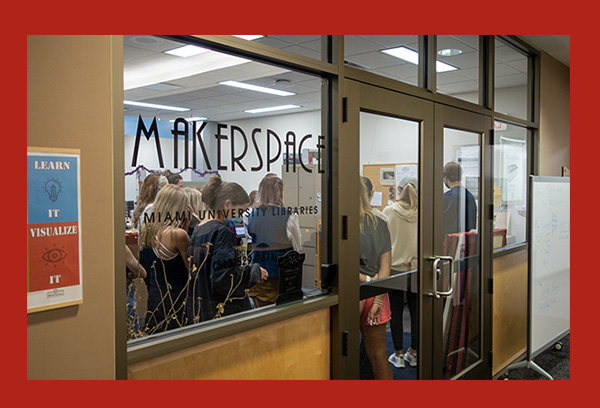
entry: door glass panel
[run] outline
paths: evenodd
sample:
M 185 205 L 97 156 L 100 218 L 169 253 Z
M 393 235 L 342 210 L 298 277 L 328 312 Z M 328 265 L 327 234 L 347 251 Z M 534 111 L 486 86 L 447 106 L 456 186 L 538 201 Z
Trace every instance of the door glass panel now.
M 360 117 L 360 167 L 361 179 L 357 180 L 361 193 L 360 278 L 361 282 L 360 323 L 360 379 L 417 379 L 418 321 L 418 230 L 419 208 L 418 196 L 419 134 L 420 126 L 418 122 L 361 112 Z
M 442 362 L 445 378 L 451 378 L 465 369 L 471 364 L 479 360 L 481 352 L 480 315 L 481 305 L 480 282 L 480 259 L 479 216 L 481 160 L 481 139 L 480 134 L 447 128 L 444 128 L 444 230 L 443 251 L 445 256 L 453 257 L 454 263 L 447 262 L 439 267 L 438 290 L 452 293 L 442 298 L 443 304 L 442 330 L 443 336 L 443 358 Z

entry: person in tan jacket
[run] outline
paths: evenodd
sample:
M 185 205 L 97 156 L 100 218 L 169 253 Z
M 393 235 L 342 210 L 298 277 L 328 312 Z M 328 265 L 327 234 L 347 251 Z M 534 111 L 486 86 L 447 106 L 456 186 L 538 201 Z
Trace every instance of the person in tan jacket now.
M 415 348 L 418 344 L 417 309 L 417 277 L 418 233 L 418 196 L 417 191 L 418 181 L 412 177 L 406 177 L 398 183 L 399 195 L 399 201 L 385 208 L 382 212 L 387 216 L 391 237 L 392 248 L 391 255 L 391 274 L 406 274 L 401 279 L 401 290 L 390 291 L 389 295 L 392 314 L 391 329 L 395 352 L 389 356 L 388 361 L 397 368 L 405 368 L 405 359 L 413 368 L 417 363 L 417 352 Z M 407 298 L 411 323 L 411 344 L 406 354 L 404 353 L 403 336 L 403 321 L 404 299 L 405 293 Z

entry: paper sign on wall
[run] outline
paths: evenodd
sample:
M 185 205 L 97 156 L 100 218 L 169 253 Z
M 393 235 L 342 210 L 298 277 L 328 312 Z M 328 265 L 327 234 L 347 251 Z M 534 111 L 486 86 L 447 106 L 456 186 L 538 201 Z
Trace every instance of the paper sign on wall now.
M 81 239 L 80 222 L 80 150 L 70 149 L 57 149 L 28 147 L 27 159 L 27 309 L 29 313 L 82 303 Z

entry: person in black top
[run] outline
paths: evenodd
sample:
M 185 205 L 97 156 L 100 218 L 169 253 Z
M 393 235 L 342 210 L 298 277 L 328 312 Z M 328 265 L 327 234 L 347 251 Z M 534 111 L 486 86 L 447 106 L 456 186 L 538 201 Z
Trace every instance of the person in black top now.
M 445 186 L 450 190 L 445 192 L 443 197 L 444 201 L 444 235 L 463 232 L 468 232 L 477 228 L 477 205 L 472 193 L 467 190 L 461 183 L 462 173 L 462 168 L 457 162 L 448 162 L 444 167 L 444 174 L 443 178 Z
M 206 208 L 203 219 L 195 228 L 191 238 L 188 254 L 191 262 L 191 281 L 187 304 L 187 314 L 192 324 L 242 312 L 251 308 L 248 296 L 248 288 L 259 282 L 267 280 L 268 272 L 257 264 L 246 265 L 245 251 L 234 246 L 234 233 L 226 224 L 226 218 L 232 218 L 246 210 L 249 202 L 248 195 L 239 184 L 231 182 L 223 182 L 219 176 L 213 176 L 203 191 L 203 198 Z

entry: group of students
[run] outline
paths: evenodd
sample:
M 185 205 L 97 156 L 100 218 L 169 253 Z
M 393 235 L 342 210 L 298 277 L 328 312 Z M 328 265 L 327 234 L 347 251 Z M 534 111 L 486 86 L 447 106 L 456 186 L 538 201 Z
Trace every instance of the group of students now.
M 182 181 L 168 175 L 149 174 L 144 181 L 134 213 L 134 222 L 139 228 L 139 263 L 129 250 L 127 254 L 128 280 L 128 312 L 131 337 L 153 334 L 275 303 L 278 292 L 279 267 L 276 260 L 292 249 L 299 252 L 301 239 L 297 215 L 283 210 L 283 180 L 270 172 L 261 181 L 258 188 L 249 195 L 241 185 L 212 176 L 202 193 L 195 189 L 182 187 Z M 416 179 L 407 177 L 398 183 L 398 201 L 380 211 L 372 207 L 373 185 L 367 177 L 360 179 L 360 281 L 365 282 L 404 273 L 400 280 L 400 289 L 360 301 L 360 332 L 376 379 L 393 379 L 389 363 L 401 369 L 407 361 L 411 366 L 417 365 L 417 277 L 416 272 L 418 248 L 418 196 Z M 452 162 L 444 168 L 444 182 L 451 189 L 444 196 L 445 219 L 457 219 L 461 227 L 449 227 L 455 229 L 469 229 L 476 226 L 476 204 L 471 194 L 460 185 L 462 170 L 458 164 Z M 140 329 L 135 312 L 135 295 L 131 293 L 132 279 L 143 277 L 148 290 L 147 309 L 144 326 Z M 405 354 L 403 342 L 403 312 L 406 295 L 411 323 L 411 344 Z M 252 247 L 249 254 L 236 245 L 235 227 L 243 226 Z M 386 336 L 386 322 L 390 322 L 394 352 L 387 357 Z M 447 216 L 454 211 L 465 215 Z
M 418 333 L 417 321 L 418 285 L 416 272 L 418 265 L 418 184 L 416 179 L 410 176 L 402 179 L 398 184 L 399 199 L 381 211 L 371 207 L 370 201 L 373 195 L 373 186 L 368 178 L 362 176 L 360 186 L 360 282 L 367 282 L 398 274 L 402 275 L 397 282 L 399 290 L 393 290 L 387 293 L 361 301 L 360 310 L 360 329 L 367 356 L 371 364 L 375 379 L 394 379 L 389 363 L 398 368 L 404 368 L 406 363 L 416 367 L 417 361 Z M 443 229 L 445 235 L 477 230 L 477 205 L 474 196 L 462 184 L 462 167 L 457 162 L 449 162 L 444 166 L 443 181 L 448 190 L 444 193 L 443 200 L 444 222 Z M 407 300 L 410 319 L 411 344 L 405 354 L 403 344 L 403 313 L 405 295 Z M 386 326 L 389 321 L 394 351 L 387 357 Z
M 202 192 L 173 183 L 160 184 L 161 175 L 151 174 L 144 181 L 134 213 L 134 223 L 139 226 L 139 264 L 127 267 L 140 273 L 130 272 L 130 281 L 138 276 L 144 278 L 148 293 L 144 327 L 140 328 L 135 315 L 128 319 L 130 338 L 153 334 L 275 303 L 278 292 L 279 267 L 276 260 L 291 250 L 300 250 L 300 230 L 297 215 L 288 212 L 265 210 L 271 207 L 278 209 L 283 207 L 283 180 L 271 172 L 262 179 L 252 201 L 242 186 L 237 183 L 224 181 L 218 176 L 212 176 Z M 244 228 L 252 245 L 250 254 L 237 242 L 236 227 Z M 135 308 L 135 300 L 128 295 L 128 312 Z

